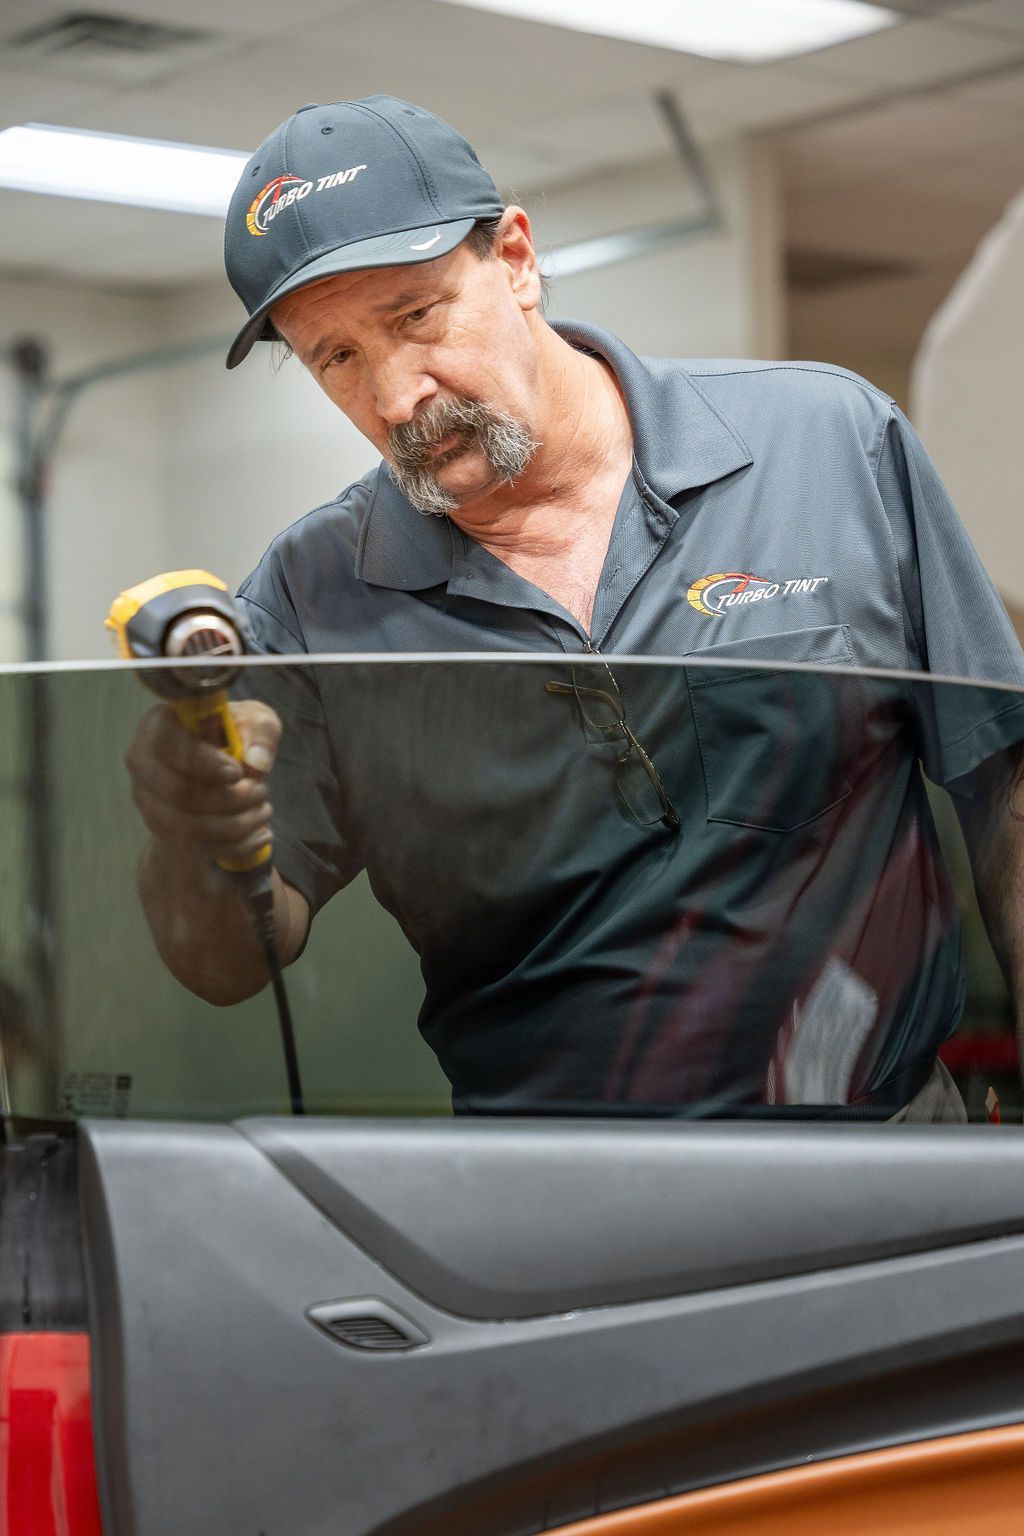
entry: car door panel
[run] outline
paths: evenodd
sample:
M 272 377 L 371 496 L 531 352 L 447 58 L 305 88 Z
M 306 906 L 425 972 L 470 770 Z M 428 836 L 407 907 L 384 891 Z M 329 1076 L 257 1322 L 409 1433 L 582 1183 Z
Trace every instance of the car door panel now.
M 1024 1142 L 1015 1134 L 941 1128 L 656 1126 L 259 1120 L 226 1127 L 89 1122 L 83 1127 L 82 1210 L 94 1351 L 96 1428 L 106 1536 L 255 1535 L 519 1536 L 655 1506 L 669 1497 L 816 1462 L 1024 1421 L 1024 1317 L 1018 1304 L 1024 1275 Z M 335 1336 L 309 1309 L 347 1303 L 343 1331 Z M 777 1228 L 767 1261 L 759 1245 Z

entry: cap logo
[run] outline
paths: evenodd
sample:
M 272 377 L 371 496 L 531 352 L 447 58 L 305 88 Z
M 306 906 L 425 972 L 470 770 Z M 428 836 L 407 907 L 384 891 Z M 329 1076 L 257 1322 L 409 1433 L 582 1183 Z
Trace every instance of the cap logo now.
M 432 237 L 423 242 L 411 244 L 408 249 L 415 251 L 422 251 L 430 249 L 434 245 L 441 239 L 441 231 L 437 230 Z
M 362 164 L 319 177 L 316 181 L 289 174 L 282 175 L 269 182 L 253 199 L 246 216 L 246 224 L 249 234 L 258 237 L 267 234 L 271 222 L 281 213 L 314 192 L 318 193 L 351 182 L 367 166 Z

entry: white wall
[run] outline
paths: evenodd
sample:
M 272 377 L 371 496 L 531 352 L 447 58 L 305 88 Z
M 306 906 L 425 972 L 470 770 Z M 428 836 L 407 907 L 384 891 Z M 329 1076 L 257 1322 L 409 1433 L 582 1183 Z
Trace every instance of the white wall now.
M 244 363 L 229 373 L 223 363 L 228 343 L 245 314 L 223 281 L 166 300 L 161 306 L 164 334 L 176 343 L 199 337 L 220 338 L 215 350 L 206 358 L 166 373 L 161 383 L 168 449 L 167 513 L 170 567 L 197 565 L 210 569 L 234 587 L 257 563 L 268 543 L 279 531 L 362 475 L 377 456 L 366 441 L 323 395 L 295 359 L 276 364 L 277 348 L 258 343 Z
M 620 335 L 640 354 L 687 357 L 784 356 L 781 203 L 772 152 L 766 143 L 742 141 L 720 146 L 709 152 L 709 168 L 720 198 L 722 226 L 716 233 L 698 233 L 676 246 L 607 268 L 557 281 L 548 314 L 596 321 Z M 596 178 L 554 191 L 541 203 L 532 199 L 527 202 L 541 250 L 595 235 L 687 218 L 702 206 L 678 159 L 667 159 L 607 178 Z
M 83 394 L 71 410 L 53 466 L 46 534 L 51 656 L 107 655 L 110 649 L 102 625 L 111 599 L 120 588 L 161 567 L 166 561 L 165 485 L 167 473 L 164 426 L 152 375 L 101 384 Z M 5 355 L 12 341 L 32 336 L 50 349 L 52 376 L 59 381 L 153 345 L 158 315 L 151 299 L 26 280 L 0 282 L 0 345 Z M 5 493 L 0 508 L 1 601 L 20 601 L 23 549 L 19 510 L 11 483 L 14 466 L 15 383 L 9 367 L 0 369 L 0 438 L 4 446 Z M 0 636 L 0 660 L 21 660 L 22 638 L 16 616 L 8 612 Z
M 942 475 L 973 540 L 1004 597 L 1018 608 L 1024 606 L 1024 465 L 1020 452 L 1024 409 L 1024 193 L 1009 206 L 1002 220 L 986 239 L 929 326 L 912 369 L 911 407 L 914 420 Z
M 366 471 L 375 453 L 292 361 L 275 373 L 271 349 L 261 344 L 238 370 L 225 372 L 222 353 L 243 312 L 219 273 L 206 285 L 160 298 L 124 297 L 21 283 L 0 284 L 0 329 L 6 338 L 28 331 L 52 338 L 57 371 L 204 339 L 216 344 L 204 358 L 97 386 L 74 407 L 58 458 L 49 517 L 53 657 L 90 657 L 110 654 L 100 623 L 115 592 L 158 570 L 204 564 L 233 585 L 251 569 L 274 534 Z M 768 149 L 740 143 L 716 149 L 712 162 L 727 220 L 724 230 L 659 253 L 560 282 L 550 312 L 605 324 L 641 352 L 691 356 L 782 355 L 778 201 Z M 557 190 L 529 206 L 541 247 L 688 214 L 697 202 L 677 161 L 664 161 Z

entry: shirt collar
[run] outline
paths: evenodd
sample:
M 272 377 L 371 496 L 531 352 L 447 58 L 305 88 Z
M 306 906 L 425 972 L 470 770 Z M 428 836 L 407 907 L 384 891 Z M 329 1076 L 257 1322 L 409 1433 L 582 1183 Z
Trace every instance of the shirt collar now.
M 633 429 L 635 460 L 648 486 L 666 504 L 685 490 L 705 486 L 753 462 L 751 453 L 739 434 L 717 410 L 677 361 L 639 358 L 620 340 L 601 328 L 579 322 L 555 321 L 552 328 L 573 346 L 604 358 L 615 371 L 623 390 Z M 366 583 L 410 592 L 446 583 L 452 575 L 454 552 L 451 526 L 447 520 L 421 514 L 402 495 L 384 462 L 377 471 L 375 489 L 360 538 L 355 574 Z
M 387 465 L 382 462 L 376 473 L 374 491 L 361 532 L 355 563 L 355 576 L 368 584 L 404 591 L 415 591 L 447 583 L 453 568 L 453 529 L 448 519 L 421 513 L 408 502 L 393 479 Z

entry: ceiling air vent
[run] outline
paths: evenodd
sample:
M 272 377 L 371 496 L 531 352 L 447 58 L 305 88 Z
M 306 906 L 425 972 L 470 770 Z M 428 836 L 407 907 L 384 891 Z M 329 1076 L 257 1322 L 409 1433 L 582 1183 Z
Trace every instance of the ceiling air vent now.
M 310 1319 L 334 1339 L 354 1349 L 377 1352 L 408 1351 L 428 1343 L 427 1335 L 396 1309 L 376 1298 L 360 1298 L 317 1304 L 306 1311 Z
M 129 84 L 150 81 L 186 62 L 194 63 L 201 54 L 222 44 L 221 38 L 204 30 L 142 20 L 127 16 L 76 11 L 59 15 L 7 38 L 8 60 L 43 71 L 104 83 Z

